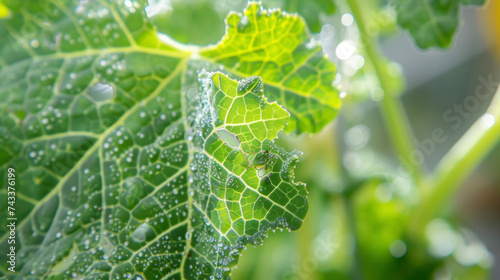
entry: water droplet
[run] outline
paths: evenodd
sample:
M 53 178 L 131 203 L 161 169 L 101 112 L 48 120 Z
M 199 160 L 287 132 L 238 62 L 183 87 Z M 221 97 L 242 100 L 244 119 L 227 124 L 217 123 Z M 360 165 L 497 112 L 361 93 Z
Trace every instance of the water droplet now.
M 356 43 L 354 41 L 350 40 L 343 40 L 337 47 L 335 52 L 337 57 L 342 60 L 347 60 L 353 56 L 357 49 Z
M 136 242 L 142 242 L 145 240 L 147 231 L 148 231 L 151 229 L 152 229 L 150 225 L 146 223 L 144 223 L 135 229 L 131 236 L 132 240 L 133 240 Z
M 39 43 L 38 40 L 34 39 L 30 41 L 30 45 L 34 48 L 35 48 L 39 47 Z
M 353 16 L 349 13 L 345 13 L 347 14 L 342 15 L 341 20 L 342 24 L 347 27 L 352 25 L 354 21 L 354 20 Z
M 101 102 L 112 99 L 114 96 L 114 88 L 107 84 L 98 83 L 92 87 L 87 91 L 87 95 L 89 95 L 93 100 L 97 102 Z
M 241 30 L 245 29 L 249 24 L 249 20 L 247 16 L 245 15 L 243 15 L 240 21 L 237 26 L 238 29 Z
M 358 150 L 362 148 L 366 145 L 370 138 L 371 134 L 370 130 L 367 126 L 363 125 L 357 125 L 347 130 L 344 136 L 344 139 L 347 145 L 352 149 Z
M 350 58 L 348 62 L 351 66 L 352 67 L 357 70 L 363 67 L 363 66 L 365 62 L 364 57 L 360 55 L 354 55 L 354 56 Z
M 492 114 L 486 113 L 480 119 L 480 124 L 483 128 L 487 129 L 491 127 L 495 124 L 496 119 L 495 118 Z
M 397 240 L 392 243 L 390 247 L 390 252 L 394 257 L 399 258 L 405 255 L 407 249 L 406 245 L 403 241 L 399 240 Z
M 375 87 L 371 90 L 370 95 L 371 99 L 377 102 L 382 100 L 384 97 L 384 91 L 379 87 Z

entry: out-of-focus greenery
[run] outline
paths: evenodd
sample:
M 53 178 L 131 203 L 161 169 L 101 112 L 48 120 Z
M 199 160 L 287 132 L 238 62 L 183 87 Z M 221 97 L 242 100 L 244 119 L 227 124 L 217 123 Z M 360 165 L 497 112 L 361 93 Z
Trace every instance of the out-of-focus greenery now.
M 441 47 L 446 47 L 450 46 L 454 34 L 459 24 L 459 12 L 462 5 L 481 5 L 485 3 L 485 0 L 465 0 L 435 1 L 403 0 L 394 2 L 397 7 L 398 17 L 398 21 L 402 27 L 408 30 L 414 38 L 417 45 L 421 48 L 426 48 L 438 46 Z
M 370 129 L 383 129 L 379 127 L 371 128 L 357 124 L 368 100 L 381 101 L 375 70 L 365 57 L 365 65 L 339 82 L 340 87 L 347 92 L 340 120 L 315 137 L 304 136 L 299 139 L 283 135 L 279 138 L 289 147 L 304 150 L 305 158 L 298 165 L 297 178 L 306 182 L 310 193 L 310 210 L 301 230 L 290 234 L 271 233 L 266 246 L 251 249 L 240 259 L 239 268 L 232 273 L 234 279 L 381 279 L 489 279 L 493 259 L 487 249 L 470 230 L 466 229 L 451 207 L 445 206 L 448 211 L 437 213 L 424 228 L 415 229 L 413 219 L 417 209 L 422 208 L 420 191 L 404 168 L 374 148 L 373 143 L 381 139 L 370 139 Z M 369 16 L 370 36 L 394 33 L 397 16 L 394 8 L 383 1 L 374 1 L 370 3 Z M 380 64 L 385 65 L 391 92 L 400 93 L 404 87 L 401 71 L 391 62 L 380 56 Z M 346 30 L 338 23 L 335 27 L 337 43 L 352 36 L 352 29 Z M 349 61 L 338 60 L 340 73 L 345 74 L 343 67 L 349 68 Z M 366 52 L 360 47 L 353 53 L 365 56 Z M 343 5 L 340 11 L 349 10 Z M 446 36 L 452 37 L 453 31 Z
M 334 148 L 336 143 L 345 141 L 343 136 L 356 131 L 358 127 L 342 132 L 337 124 L 315 137 L 302 137 L 298 140 L 283 135 L 280 140 L 292 147 L 305 149 L 306 158 L 298 166 L 297 177 L 307 181 L 311 206 L 305 222 L 300 231 L 289 234 L 272 233 L 264 246 L 251 249 L 240 259 L 239 268 L 233 271 L 233 279 L 413 279 L 448 279 L 453 276 L 459 279 L 488 279 L 492 259 L 484 245 L 468 230 L 463 228 L 454 215 L 435 219 L 426 227 L 425 236 L 414 237 L 408 229 L 410 222 L 409 218 L 412 210 L 417 205 L 416 192 L 408 177 L 395 175 L 390 170 L 396 169 L 385 161 L 382 156 L 369 147 L 364 147 L 360 150 L 347 149 L 346 153 L 358 158 L 362 174 L 351 173 L 342 168 L 341 157 Z M 371 174 L 372 178 L 367 178 L 367 174 Z M 350 173 L 353 177 L 345 176 Z

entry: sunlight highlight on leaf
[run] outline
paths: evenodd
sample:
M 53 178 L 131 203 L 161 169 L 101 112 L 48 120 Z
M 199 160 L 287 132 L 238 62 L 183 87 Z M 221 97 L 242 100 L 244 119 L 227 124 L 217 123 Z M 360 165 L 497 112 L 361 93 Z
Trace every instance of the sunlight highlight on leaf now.
M 262 77 L 266 94 L 269 100 L 278 102 L 291 113 L 290 124 L 284 129 L 288 132 L 318 132 L 335 117 L 341 103 L 338 91 L 332 84 L 336 73 L 335 65 L 325 57 L 319 43 L 311 41 L 311 37 L 307 30 L 304 20 L 295 14 L 288 14 L 277 9 L 271 10 L 263 10 L 259 4 L 249 4 L 244 14 L 232 13 L 226 18 L 226 35 L 217 45 L 201 51 L 201 55 L 216 63 L 222 64 L 229 73 L 244 77 L 253 75 Z

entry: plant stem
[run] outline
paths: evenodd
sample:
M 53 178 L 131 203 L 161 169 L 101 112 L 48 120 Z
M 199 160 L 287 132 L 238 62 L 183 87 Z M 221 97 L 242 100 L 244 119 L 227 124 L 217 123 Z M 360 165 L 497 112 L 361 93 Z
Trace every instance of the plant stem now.
M 350 271 L 351 279 L 356 280 L 363 280 L 364 276 L 362 263 L 361 256 L 359 249 L 359 242 L 357 230 L 356 225 L 356 221 L 357 221 L 354 208 L 354 199 L 352 195 L 348 197 L 344 198 L 343 203 L 345 208 L 346 214 L 347 225 L 352 237 L 353 245 L 353 261 Z
M 399 160 L 402 165 L 406 165 L 410 172 L 417 186 L 421 186 L 423 177 L 423 172 L 420 165 L 413 163 L 411 156 L 412 152 L 416 150 L 408 120 L 401 103 L 396 92 L 392 90 L 389 84 L 390 78 L 383 64 L 383 57 L 377 47 L 377 40 L 366 32 L 366 26 L 364 11 L 360 8 L 363 6 L 359 4 L 360 0 L 346 0 L 355 19 L 359 30 L 362 43 L 366 53 L 366 58 L 370 61 L 373 66 L 380 85 L 385 94 L 383 99 L 380 104 L 382 113 L 385 123 Z
M 455 191 L 460 187 L 465 179 L 473 172 L 483 159 L 500 140 L 500 86 L 496 91 L 495 95 L 489 107 L 484 115 L 476 121 L 442 159 L 435 169 L 433 178 L 431 182 L 429 192 L 425 194 L 420 204 L 419 208 L 416 208 L 414 230 L 423 230 L 432 217 L 440 210 L 442 205 L 446 205 L 446 201 L 450 199 Z

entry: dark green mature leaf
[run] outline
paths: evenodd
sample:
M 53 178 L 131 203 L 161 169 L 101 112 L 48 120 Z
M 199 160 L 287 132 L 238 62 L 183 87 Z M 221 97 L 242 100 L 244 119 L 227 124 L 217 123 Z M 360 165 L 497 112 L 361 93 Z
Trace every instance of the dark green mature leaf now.
M 334 116 L 338 103 L 337 92 L 327 85 L 327 79 L 333 77 L 333 65 L 322 56 L 319 47 L 305 48 L 308 39 L 302 20 L 294 16 L 260 10 L 258 4 L 250 4 L 245 14 L 252 18 L 245 26 L 245 30 L 257 30 L 273 21 L 277 26 L 255 37 L 235 33 L 235 20 L 242 15 L 232 14 L 228 17 L 228 33 L 221 44 L 205 51 L 191 48 L 181 48 L 162 41 L 144 12 L 145 1 L 4 1 L 10 15 L 0 20 L 0 55 L 0 164 L 2 168 L 0 198 L 7 202 L 7 167 L 15 168 L 16 179 L 16 273 L 9 272 L 5 254 L 0 255 L 0 273 L 12 279 L 62 279 L 71 278 L 94 279 L 191 279 L 228 278 L 245 244 L 260 244 L 270 228 L 298 229 L 308 209 L 305 186 L 294 182 L 293 171 L 299 152 L 288 153 L 272 141 L 289 121 L 289 113 L 277 104 L 268 102 L 264 95 L 281 103 L 294 114 L 294 129 L 316 131 Z M 251 68 L 235 68 L 242 81 L 238 82 L 221 73 L 205 72 L 218 68 L 227 61 L 212 55 L 227 47 L 227 42 L 235 43 L 228 53 L 235 60 L 241 52 L 241 66 L 250 63 L 250 57 L 258 57 L 263 65 L 268 61 L 281 66 L 283 70 L 251 72 Z M 7 227 L 0 229 L 0 251 L 7 252 Z M 283 36 L 291 49 L 277 50 L 273 47 Z M 6 204 L 1 203 L 0 219 L 6 220 L 8 213 Z M 312 118 L 325 113 L 317 123 L 301 119 L 308 115 Z M 284 88 L 279 99 L 273 92 L 273 88 Z M 288 98 L 308 104 L 304 109 Z M 252 37 L 269 43 L 259 45 Z M 311 81 L 320 76 L 321 85 Z M 280 54 L 285 64 L 276 59 Z M 263 57 L 267 49 L 274 50 Z M 250 76 L 261 73 L 262 78 Z
M 480 5 L 484 4 L 485 0 L 453 0 L 447 1 L 425 0 L 404 0 L 396 2 L 397 18 L 400 25 L 404 28 L 408 30 L 418 46 L 423 49 L 433 47 L 440 47 L 442 48 L 449 47 L 459 22 L 459 14 L 460 6 L 465 5 Z

